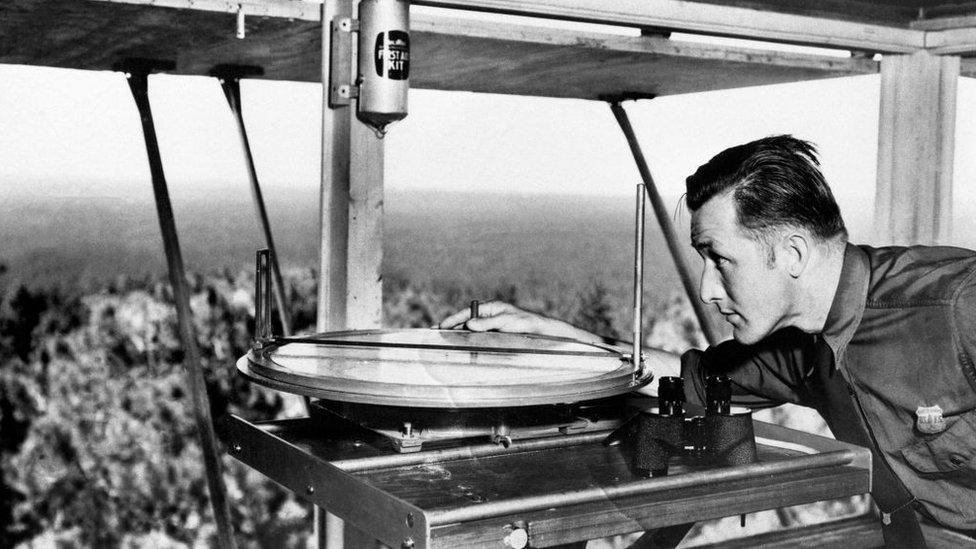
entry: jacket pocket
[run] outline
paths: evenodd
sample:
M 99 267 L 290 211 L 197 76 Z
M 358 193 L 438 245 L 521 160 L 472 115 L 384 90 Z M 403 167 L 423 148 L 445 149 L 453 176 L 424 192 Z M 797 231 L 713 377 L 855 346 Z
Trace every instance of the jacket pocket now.
M 957 477 L 961 475 L 972 483 L 976 476 L 976 409 L 957 416 L 954 422 L 942 433 L 901 449 L 902 455 L 911 467 L 922 477 L 934 478 Z

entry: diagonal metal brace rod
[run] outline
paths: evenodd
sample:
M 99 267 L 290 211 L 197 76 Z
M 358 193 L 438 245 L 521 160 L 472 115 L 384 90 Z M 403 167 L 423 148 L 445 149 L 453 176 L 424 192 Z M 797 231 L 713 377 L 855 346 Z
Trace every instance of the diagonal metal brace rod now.
M 243 118 L 240 88 L 240 78 L 252 76 L 259 76 L 264 73 L 261 67 L 236 65 L 217 65 L 210 73 L 219 80 L 229 105 L 235 116 L 238 132 L 245 157 L 253 199 L 267 247 L 270 251 L 272 274 L 274 281 L 272 288 L 282 328 L 282 333 L 288 337 L 292 332 L 291 316 L 285 296 L 283 280 L 264 199 L 257 175 L 252 152 Z
M 275 299 L 283 334 L 289 337 L 292 333 L 291 316 L 285 294 L 285 288 L 271 229 L 270 220 L 266 210 L 263 194 L 258 179 L 252 153 L 243 118 L 239 79 L 246 77 L 263 75 L 263 69 L 256 66 L 219 64 L 210 72 L 220 83 L 229 105 L 235 116 L 242 149 L 244 153 L 248 170 L 250 185 L 256 210 L 265 238 L 270 268 L 275 283 L 269 285 Z M 302 404 L 305 414 L 309 413 L 310 401 L 308 397 L 302 397 Z M 287 405 L 288 400 L 296 397 L 295 395 L 281 394 Z
M 267 345 L 300 344 L 309 344 L 328 347 L 349 347 L 373 349 L 381 349 L 385 348 L 442 351 L 465 351 L 474 353 L 497 354 L 521 354 L 581 357 L 587 357 L 624 358 L 621 354 L 610 350 L 604 351 L 570 351 L 554 349 L 477 346 L 460 346 L 443 344 L 400 343 L 392 342 L 330 339 L 291 337 L 275 338 L 268 342 Z
M 682 254 L 676 232 L 668 216 L 668 212 L 658 192 L 654 181 L 627 114 L 618 99 L 608 101 L 612 112 L 624 134 L 645 185 L 645 189 L 669 249 L 685 291 L 692 306 L 699 324 L 709 344 L 714 345 L 721 341 L 718 331 L 712 323 L 702 303 L 698 297 L 698 292 L 689 267 Z
M 170 199 L 164 175 L 160 153 L 148 96 L 148 74 L 153 71 L 172 69 L 172 63 L 141 59 L 120 63 L 115 68 L 126 73 L 128 84 L 140 114 L 153 186 L 154 195 L 175 302 L 180 336 L 185 353 L 184 365 L 187 371 L 195 421 L 201 444 L 212 507 L 217 527 L 220 546 L 226 549 L 236 548 L 230 512 L 211 412 L 189 301 L 189 292 Z

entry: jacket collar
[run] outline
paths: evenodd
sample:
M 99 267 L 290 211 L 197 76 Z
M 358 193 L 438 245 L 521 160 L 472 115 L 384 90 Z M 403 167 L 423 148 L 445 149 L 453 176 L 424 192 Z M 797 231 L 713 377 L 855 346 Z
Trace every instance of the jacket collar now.
M 841 368 L 845 351 L 861 321 L 865 308 L 869 283 L 870 271 L 868 256 L 861 248 L 848 243 L 846 246 L 841 274 L 822 334 L 824 339 L 833 352 L 836 366 Z

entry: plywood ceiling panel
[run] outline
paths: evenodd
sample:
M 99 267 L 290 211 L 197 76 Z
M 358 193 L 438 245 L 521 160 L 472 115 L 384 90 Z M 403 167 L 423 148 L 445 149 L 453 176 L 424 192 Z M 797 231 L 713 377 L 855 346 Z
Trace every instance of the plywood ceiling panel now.
M 874 72 L 878 64 L 868 59 L 846 59 L 674 42 L 663 37 L 624 37 L 478 21 L 437 18 L 413 18 L 411 85 L 420 88 L 594 99 L 606 94 L 632 93 L 663 95 L 786 82 Z M 233 63 L 262 66 L 266 78 L 317 82 L 320 77 L 321 38 L 318 22 L 247 16 L 247 38 L 235 39 L 236 22 L 234 14 L 154 6 L 72 0 L 6 0 L 0 4 L 0 62 L 94 70 L 110 70 L 116 62 L 128 57 L 148 57 L 175 62 L 177 74 L 207 74 L 217 64 Z

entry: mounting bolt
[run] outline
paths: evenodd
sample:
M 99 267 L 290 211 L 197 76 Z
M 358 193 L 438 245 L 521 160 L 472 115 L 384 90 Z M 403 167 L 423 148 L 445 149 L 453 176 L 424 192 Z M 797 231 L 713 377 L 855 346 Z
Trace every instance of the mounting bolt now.
M 401 545 L 401 549 L 411 549 L 415 546 L 414 542 L 411 537 L 410 539 L 409 537 L 404 539 Z
M 314 494 L 315 490 L 314 486 L 312 485 L 308 485 L 306 488 L 306 492 L 309 494 Z
M 235 453 L 240 453 L 242 450 L 242 446 L 239 444 L 234 444 L 232 447 L 232 451 Z
M 404 422 L 403 427 L 403 433 L 405 437 L 413 437 L 413 432 L 412 423 L 410 422 Z
M 415 519 L 413 514 L 409 512 L 406 516 L 405 522 L 407 526 L 411 528 L 413 527 L 415 523 Z
M 503 541 L 506 547 L 509 547 L 513 549 L 522 549 L 526 547 L 528 543 L 528 533 L 523 527 L 515 527 L 509 534 L 504 537 Z

